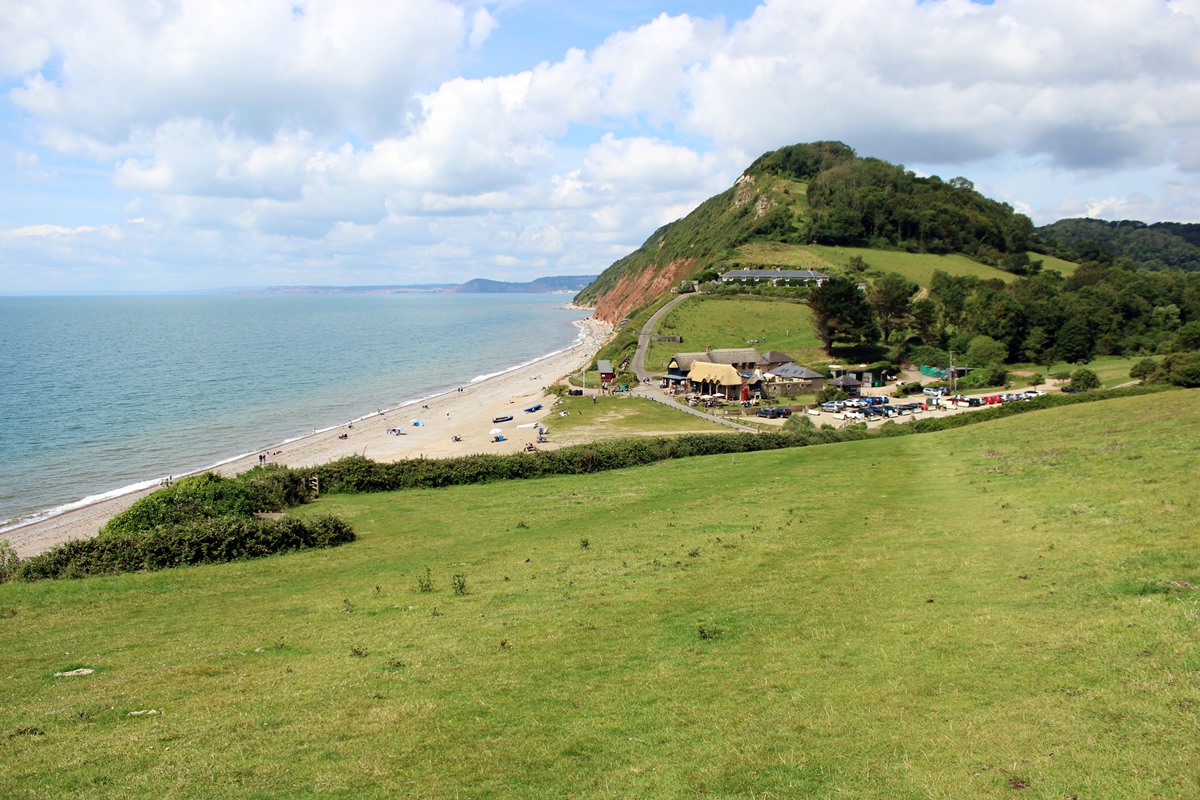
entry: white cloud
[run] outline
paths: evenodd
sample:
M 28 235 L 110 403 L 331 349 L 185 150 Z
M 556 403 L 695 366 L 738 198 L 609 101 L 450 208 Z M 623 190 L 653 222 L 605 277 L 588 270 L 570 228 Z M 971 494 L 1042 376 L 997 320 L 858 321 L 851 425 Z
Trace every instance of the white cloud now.
M 833 139 L 926 173 L 970 176 L 981 189 L 1046 223 L 1069 212 L 1198 220 L 1196 178 L 1200 165 L 1200 2 L 1196 0 L 998 0 L 991 6 L 966 2 L 768 0 L 732 27 L 694 15 L 661 15 L 613 34 L 589 49 L 566 46 L 512 74 L 487 74 L 489 48 L 509 23 L 502 5 L 469 0 L 279 0 L 227 5 L 191 0 L 150 3 L 58 0 L 6 8 L 0 32 L 0 71 L 9 78 L 8 119 L 22 139 L 7 146 L 14 185 L 78 194 L 63 176 L 97 172 L 91 217 L 61 218 L 0 217 L 8 252 L 0 261 L 4 279 L 39 262 L 112 271 L 126 258 L 142 277 L 155 271 L 206 285 L 265 282 L 284 274 L 311 283 L 354 262 L 355 276 L 402 268 L 441 279 L 472 278 L 483 263 L 525 279 L 537 271 L 598 271 L 637 245 L 656 228 L 721 190 L 761 152 L 793 142 Z M 481 77 L 459 77 L 457 60 L 468 59 Z
M 482 47 L 497 25 L 496 21 L 486 8 L 480 7 L 474 12 L 468 41 L 471 49 L 476 50 Z
M 393 129 L 403 117 L 410 96 L 448 69 L 467 34 L 461 7 L 441 0 L 307 0 L 222 4 L 193 0 L 156 4 L 93 0 L 44 5 L 40 14 L 25 13 L 16 21 L 14 38 L 42 43 L 5 63 L 9 74 L 24 75 L 23 86 L 13 91 L 12 100 L 82 151 L 122 144 L 142 129 L 155 127 L 176 118 L 201 119 L 267 139 L 279 126 L 339 132 L 346 128 L 371 133 Z

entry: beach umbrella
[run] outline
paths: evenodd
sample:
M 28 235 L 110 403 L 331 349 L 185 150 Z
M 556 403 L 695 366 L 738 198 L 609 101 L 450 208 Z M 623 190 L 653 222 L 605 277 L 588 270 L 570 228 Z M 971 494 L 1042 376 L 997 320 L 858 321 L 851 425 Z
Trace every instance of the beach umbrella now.
M 498 435 L 502 433 L 503 432 L 501 428 L 494 428 L 489 431 L 490 436 L 491 435 Z

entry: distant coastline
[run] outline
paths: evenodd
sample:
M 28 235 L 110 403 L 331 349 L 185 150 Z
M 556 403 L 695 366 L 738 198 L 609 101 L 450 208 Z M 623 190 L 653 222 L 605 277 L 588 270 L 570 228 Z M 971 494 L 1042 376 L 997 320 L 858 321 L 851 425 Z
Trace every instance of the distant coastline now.
M 596 279 L 597 275 L 573 275 L 569 276 L 547 276 L 524 282 L 499 281 L 483 278 L 476 278 L 461 284 L 423 284 L 344 286 L 284 286 L 237 289 L 229 291 L 236 294 L 253 295 L 353 294 L 444 293 L 463 294 L 476 293 L 499 294 L 576 294 Z

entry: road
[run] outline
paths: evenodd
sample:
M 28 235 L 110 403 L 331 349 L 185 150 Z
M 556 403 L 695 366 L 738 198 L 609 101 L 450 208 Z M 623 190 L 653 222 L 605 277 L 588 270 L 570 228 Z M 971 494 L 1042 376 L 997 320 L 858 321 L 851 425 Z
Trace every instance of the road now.
M 649 373 L 645 367 L 645 356 L 657 325 L 661 318 L 677 304 L 696 293 L 683 293 L 675 297 L 652 315 L 642 328 L 639 334 L 638 346 L 632 359 L 631 368 L 640 381 L 653 380 L 655 376 Z
M 638 376 L 639 383 L 632 387 L 632 394 L 662 403 L 675 410 L 682 411 L 704 419 L 730 427 L 743 432 L 757 433 L 759 429 L 745 425 L 683 405 L 663 395 L 657 385 L 657 378 L 645 368 L 645 356 L 659 321 L 677 304 L 696 293 L 682 293 L 675 297 L 653 314 L 643 326 L 639 334 L 638 346 L 631 362 L 631 370 Z

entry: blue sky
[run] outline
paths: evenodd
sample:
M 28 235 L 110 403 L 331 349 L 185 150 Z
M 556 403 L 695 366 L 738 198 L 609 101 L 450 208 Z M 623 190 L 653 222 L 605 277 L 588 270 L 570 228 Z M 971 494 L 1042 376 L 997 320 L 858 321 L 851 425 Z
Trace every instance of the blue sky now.
M 665 224 L 726 187 L 761 153 L 790 143 L 832 139 L 926 175 L 961 176 L 1043 224 L 1068 216 L 1200 222 L 1200 0 L 934 0 L 615 1 L 294 0 L 217 4 L 202 0 L 165 0 L 156 4 L 112 0 L 0 1 L 0 292 L 176 291 L 235 286 L 455 282 L 481 276 L 517 281 L 550 274 L 598 273 Z

